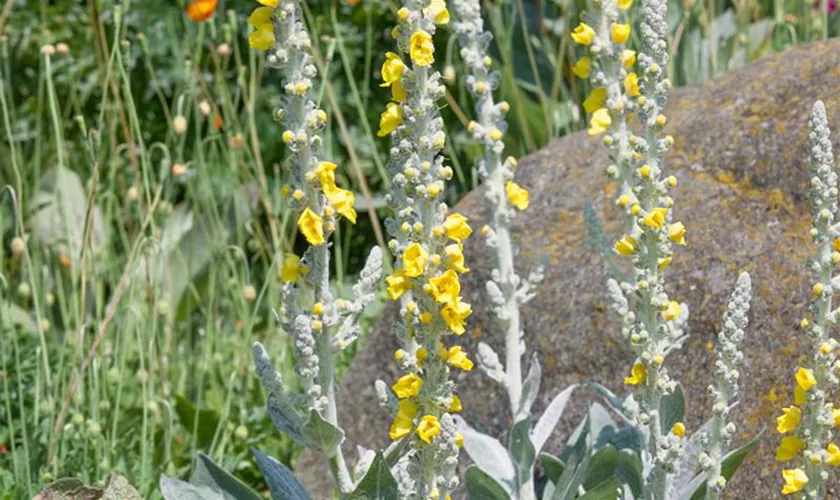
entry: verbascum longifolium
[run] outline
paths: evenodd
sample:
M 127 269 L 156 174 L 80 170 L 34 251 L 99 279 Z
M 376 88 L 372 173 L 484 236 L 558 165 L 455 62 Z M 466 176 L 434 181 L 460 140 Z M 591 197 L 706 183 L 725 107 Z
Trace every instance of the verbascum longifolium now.
M 838 204 L 837 178 L 828 122 L 824 105 L 818 100 L 811 111 L 809 140 L 810 154 L 812 221 L 811 235 L 818 247 L 818 253 L 809 264 L 816 281 L 811 290 L 810 315 L 800 321 L 800 329 L 810 339 L 811 351 L 805 362 L 795 371 L 794 404 L 783 409 L 783 414 L 777 418 L 777 431 L 783 435 L 775 459 L 782 462 L 794 462 L 795 466 L 782 472 L 784 482 L 782 494 L 796 494 L 801 498 L 816 499 L 826 498 L 826 484 L 831 474 L 830 468 L 840 466 L 840 448 L 832 442 L 833 428 L 840 424 L 840 409 L 835 409 L 832 402 L 838 385 L 837 342 L 830 337 L 830 330 L 840 317 L 838 310 L 832 310 L 832 297 L 840 282 L 833 274 L 840 261 L 840 224 L 836 223 Z
M 645 480 L 647 498 L 664 499 L 668 488 L 668 476 L 681 453 L 685 427 L 680 421 L 670 429 L 664 429 L 660 420 L 661 400 L 677 388 L 665 365 L 666 356 L 679 345 L 688 315 L 687 306 L 669 298 L 664 287 L 664 272 L 673 258 L 673 244 L 685 245 L 685 227 L 672 219 L 673 202 L 668 191 L 677 185 L 676 178 L 663 176 L 662 159 L 673 141 L 670 137 L 659 137 L 666 120 L 662 112 L 670 85 L 664 73 L 668 58 L 665 42 L 666 29 L 666 3 L 662 0 L 653 0 L 643 3 L 641 24 L 642 54 L 633 54 L 625 47 L 631 32 L 628 13 L 633 1 L 608 1 L 593 3 L 598 21 L 593 28 L 582 22 L 571 35 L 575 43 L 590 47 L 588 61 L 578 63 L 578 74 L 588 74 L 595 89 L 584 106 L 591 114 L 589 134 L 594 135 L 605 133 L 604 144 L 610 149 L 611 163 L 606 173 L 619 184 L 617 203 L 626 219 L 626 233 L 615 245 L 615 253 L 633 260 L 633 279 L 608 284 L 611 295 L 620 294 L 622 305 L 615 310 L 621 313 L 623 338 L 639 357 L 624 382 L 634 388 L 633 397 L 638 406 L 636 422 L 646 441 L 647 458 L 650 462 Z M 638 136 L 631 130 L 629 120 L 631 113 L 638 117 L 643 132 Z M 641 75 L 631 71 L 637 64 Z M 590 65 L 586 72 L 580 67 Z
M 401 322 L 394 328 L 400 347 L 395 354 L 396 363 L 405 374 L 388 386 L 380 380 L 377 384 L 380 401 L 395 416 L 388 434 L 402 449 L 396 467 L 401 497 L 413 499 L 444 498 L 459 483 L 455 471 L 460 440 L 451 414 L 461 411 L 461 402 L 450 379 L 450 368 L 470 370 L 474 364 L 460 347 L 451 343 L 451 336 L 463 334 L 472 307 L 461 299 L 459 275 L 467 272 L 462 243 L 472 232 L 466 218 L 456 212 L 447 216 L 447 205 L 441 200 L 446 183 L 453 175 L 452 169 L 444 165 L 441 153 L 445 143 L 443 123 L 436 106 L 445 93 L 439 73 L 434 70 L 435 52 L 433 38 L 437 25 L 449 23 L 449 13 L 443 0 L 405 0 L 397 13 L 398 23 L 392 31 L 398 50 L 386 54 L 381 68 L 382 86 L 390 88 L 391 99 L 381 117 L 379 135 L 391 137 L 390 168 L 393 184 L 387 200 L 395 215 L 386 224 L 392 237 L 388 244 L 397 260 L 394 273 L 387 278 L 390 298 L 399 302 Z
M 284 282 L 280 319 L 284 330 L 292 335 L 296 370 L 303 391 L 299 394 L 284 390 L 279 374 L 274 369 L 263 346 L 259 343 L 254 344 L 254 357 L 258 374 L 269 393 L 268 410 L 276 426 L 295 440 L 328 456 L 335 481 L 342 493 L 349 492 L 353 485 L 340 447 L 344 435 L 339 426 L 336 408 L 335 355 L 360 335 L 359 317 L 364 307 L 374 299 L 374 291 L 381 275 L 382 257 L 378 248 L 374 248 L 353 291 L 352 301 L 333 297 L 330 288 L 330 238 L 341 216 L 355 224 L 354 194 L 336 185 L 336 164 L 320 159 L 321 133 L 327 122 L 327 115 L 310 97 L 317 71 L 310 53 L 311 43 L 298 1 L 259 0 L 262 6 L 255 9 L 247 21 L 254 27 L 248 41 L 252 48 L 267 51 L 266 64 L 282 73 L 284 96 L 274 116 L 283 126 L 282 140 L 289 152 L 283 167 L 290 173 L 290 182 L 282 188 L 281 195 L 289 200 L 289 208 L 297 213 L 297 227 L 310 246 L 301 257 L 287 253 L 278 264 L 280 280 Z

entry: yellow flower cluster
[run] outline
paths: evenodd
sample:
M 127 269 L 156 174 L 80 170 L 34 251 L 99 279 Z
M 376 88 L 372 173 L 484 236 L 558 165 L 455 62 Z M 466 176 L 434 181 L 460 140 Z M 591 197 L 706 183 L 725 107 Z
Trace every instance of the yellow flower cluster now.
M 776 452 L 776 460 L 780 462 L 787 462 L 795 459 L 804 453 L 806 464 L 817 464 L 824 463 L 832 467 L 840 467 L 840 449 L 835 443 L 829 443 L 825 450 L 809 448 L 808 442 L 810 430 L 801 429 L 803 413 L 802 408 L 810 402 L 809 394 L 817 384 L 817 380 L 812 370 L 804 367 L 799 367 L 794 376 L 796 383 L 794 387 L 794 405 L 782 409 L 782 415 L 776 419 L 778 433 L 783 435 L 790 433 L 795 433 L 782 438 Z M 808 474 L 801 468 L 786 469 L 782 473 L 784 483 L 782 491 L 785 495 L 798 492 L 805 488 L 809 482 Z M 831 418 L 834 427 L 840 426 L 840 409 L 831 408 Z

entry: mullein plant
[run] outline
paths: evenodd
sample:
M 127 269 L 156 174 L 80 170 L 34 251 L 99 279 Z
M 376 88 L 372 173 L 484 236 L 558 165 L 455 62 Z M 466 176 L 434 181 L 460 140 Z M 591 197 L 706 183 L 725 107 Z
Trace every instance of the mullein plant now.
M 466 218 L 458 213 L 447 214 L 447 206 L 442 200 L 446 182 L 454 176 L 452 168 L 444 164 L 445 131 L 437 107 L 445 92 L 440 73 L 434 69 L 435 51 L 433 40 L 437 25 L 450 23 L 450 15 L 443 0 L 405 0 L 397 12 L 398 23 L 391 32 L 398 51 L 386 53 L 381 69 L 382 87 L 389 88 L 390 100 L 381 116 L 379 137 L 391 136 L 390 171 L 393 183 L 387 201 L 395 215 L 386 222 L 392 238 L 388 244 L 397 262 L 394 272 L 386 278 L 390 299 L 399 301 L 400 322 L 393 327 L 399 346 L 394 357 L 403 375 L 389 384 L 377 380 L 380 403 L 394 416 L 389 432 L 395 474 L 399 485 L 399 499 L 445 498 L 458 484 L 456 469 L 462 437 L 456 430 L 453 414 L 460 412 L 462 405 L 450 376 L 450 369 L 471 370 L 474 362 L 450 339 L 464 333 L 466 320 L 472 312 L 470 305 L 461 299 L 459 276 L 467 272 L 462 242 L 473 232 Z
M 685 341 L 688 307 L 668 296 L 665 285 L 666 272 L 674 257 L 674 246 L 686 246 L 686 227 L 674 218 L 674 201 L 669 194 L 678 184 L 675 176 L 666 175 L 664 159 L 674 139 L 661 133 L 667 121 L 663 113 L 670 84 L 664 71 L 668 64 L 667 39 L 667 3 L 663 0 L 647 0 L 641 6 L 640 32 L 641 48 L 639 54 L 629 48 L 632 0 L 610 0 L 592 3 L 593 10 L 588 17 L 593 25 L 583 22 L 570 34 L 574 42 L 589 51 L 574 64 L 573 73 L 582 78 L 589 78 L 594 89 L 583 106 L 590 115 L 589 135 L 602 135 L 611 157 L 606 175 L 619 186 L 615 203 L 623 216 L 625 233 L 605 255 L 627 258 L 632 262 L 632 274 L 624 276 L 615 271 L 608 281 L 608 298 L 621 323 L 623 340 L 638 357 L 624 380 L 633 393 L 616 409 L 625 413 L 642 438 L 642 499 L 688 498 L 705 489 L 705 498 L 718 498 L 732 472 L 727 464 L 736 460 L 728 448 L 735 429 L 727 417 L 737 395 L 739 374 L 737 366 L 743 357 L 739 346 L 746 327 L 750 296 L 749 275 L 740 275 L 729 304 L 716 347 L 715 382 L 708 390 L 713 399 L 712 420 L 692 437 L 685 437 L 683 388 L 668 372 L 665 358 Z
M 783 435 L 776 454 L 776 461 L 796 463 L 792 468 L 783 470 L 783 495 L 796 494 L 797 498 L 821 499 L 826 497 L 826 486 L 833 468 L 840 466 L 840 449 L 832 440 L 834 427 L 840 425 L 840 409 L 835 409 L 832 402 L 838 384 L 837 343 L 830 335 L 831 326 L 836 323 L 840 313 L 837 309 L 832 310 L 832 297 L 840 282 L 833 272 L 840 261 L 840 228 L 836 222 L 838 203 L 837 177 L 825 107 L 821 101 L 816 101 L 811 112 L 809 141 L 810 153 L 812 220 L 811 237 L 818 245 L 818 253 L 809 265 L 816 281 L 811 290 L 810 315 L 800 321 L 800 328 L 809 338 L 811 345 L 810 355 L 794 374 L 794 404 L 783 409 L 783 414 L 777 418 L 777 431 Z
M 281 196 L 289 200 L 289 209 L 297 213 L 297 227 L 309 245 L 302 257 L 290 252 L 278 258 L 278 275 L 283 284 L 281 309 L 277 314 L 282 330 L 292 335 L 296 370 L 301 391 L 290 391 L 284 384 L 261 343 L 254 343 L 253 354 L 257 374 L 268 393 L 267 410 L 277 428 L 303 446 L 311 448 L 327 457 L 336 486 L 342 499 L 357 488 L 360 479 L 351 475 L 341 448 L 344 434 L 339 425 L 336 407 L 336 384 L 335 361 L 337 354 L 352 344 L 360 334 L 360 317 L 365 307 L 375 299 L 375 291 L 381 278 L 382 254 L 377 246 L 372 250 L 349 299 L 335 298 L 330 288 L 330 239 L 341 217 L 354 224 L 356 220 L 353 193 L 336 185 L 336 165 L 321 158 L 322 132 L 327 122 L 327 115 L 311 97 L 317 73 L 311 53 L 311 39 L 306 29 L 300 1 L 258 0 L 262 5 L 254 10 L 248 20 L 253 29 L 248 42 L 254 50 L 267 51 L 266 64 L 282 73 L 284 96 L 274 116 L 285 128 L 281 138 L 289 153 L 283 166 L 290 172 L 290 182 L 281 188 Z M 279 462 L 254 450 L 255 457 L 269 484 L 274 498 L 295 499 L 309 498 L 301 485 Z M 182 498 L 192 485 L 162 479 L 162 490 L 173 498 Z M 215 485 L 236 498 L 250 498 L 249 494 L 231 491 L 224 485 L 237 483 L 229 478 Z

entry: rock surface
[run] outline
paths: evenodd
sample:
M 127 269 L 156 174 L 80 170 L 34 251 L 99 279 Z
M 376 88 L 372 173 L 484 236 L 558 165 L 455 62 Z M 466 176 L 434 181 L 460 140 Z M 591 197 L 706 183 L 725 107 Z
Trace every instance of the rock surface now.
M 792 400 L 790 385 L 797 360 L 807 350 L 795 326 L 807 309 L 809 281 L 805 260 L 815 252 L 808 236 L 810 226 L 808 196 L 807 119 L 814 100 L 825 100 L 831 124 L 840 130 L 840 39 L 793 48 L 700 86 L 674 90 L 666 115 L 670 119 L 666 131 L 677 140 L 666 165 L 681 183 L 674 193 L 676 216 L 687 224 L 689 247 L 678 250 L 670 270 L 670 295 L 690 305 L 690 339 L 683 349 L 669 358 L 670 371 L 683 382 L 688 400 L 688 427 L 695 428 L 711 415 L 705 389 L 712 380 L 710 343 L 715 340 L 727 298 L 741 269 L 751 273 L 754 294 L 742 370 L 742 397 L 734 414 L 740 443 L 764 428 L 770 431 L 727 490 L 725 498 L 777 498 L 781 487 L 780 464 L 773 460 L 778 440 L 774 420 L 779 408 Z M 516 182 L 531 189 L 531 207 L 516 219 L 515 234 L 519 241 L 518 269 L 524 276 L 543 254 L 551 259 L 547 277 L 536 298 L 525 306 L 523 317 L 528 351 L 538 351 L 544 370 L 541 394 L 534 408 L 539 413 L 554 394 L 571 383 L 588 380 L 600 382 L 623 395 L 622 379 L 634 360 L 619 340 L 619 329 L 606 308 L 604 263 L 587 245 L 583 219 L 583 205 L 590 199 L 613 237 L 618 235 L 618 211 L 610 204 L 616 187 L 605 183 L 606 148 L 584 132 L 568 136 L 521 160 Z M 344 449 L 352 458 L 356 442 L 372 447 L 387 444 L 388 416 L 377 405 L 373 383 L 378 377 L 390 382 L 397 376 L 392 354 L 396 346 L 388 330 L 395 317 L 392 309 L 366 341 L 343 379 L 338 418 L 349 436 Z M 501 337 L 489 314 L 483 286 L 489 276 L 491 259 L 477 233 L 466 243 L 467 264 L 472 270 L 464 279 L 465 298 L 476 311 L 461 342 L 473 354 L 479 339 L 491 343 L 501 354 Z M 458 380 L 466 420 L 498 437 L 509 427 L 509 411 L 504 393 L 476 369 Z M 480 228 L 489 218 L 481 188 L 464 199 L 457 208 L 469 217 L 474 228 Z M 552 437 L 556 452 L 588 401 L 576 397 L 575 409 Z M 313 487 L 329 476 L 306 455 L 298 469 Z M 840 133 L 833 133 L 835 152 L 840 151 Z

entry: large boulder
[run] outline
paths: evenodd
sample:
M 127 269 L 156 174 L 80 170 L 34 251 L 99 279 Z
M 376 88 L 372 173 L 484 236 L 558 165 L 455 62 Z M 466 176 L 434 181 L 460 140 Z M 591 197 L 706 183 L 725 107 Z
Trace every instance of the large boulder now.
M 745 441 L 765 427 L 769 430 L 756 452 L 749 458 L 726 493 L 726 498 L 773 498 L 779 496 L 781 465 L 773 460 L 777 437 L 773 418 L 791 398 L 790 383 L 799 358 L 807 352 L 804 338 L 795 327 L 807 309 L 809 278 L 805 260 L 816 251 L 809 238 L 807 123 L 812 104 L 818 99 L 825 101 L 831 123 L 840 129 L 840 39 L 796 47 L 697 87 L 674 89 L 666 114 L 670 119 L 666 130 L 676 141 L 666 167 L 681 181 L 674 193 L 676 215 L 688 227 L 688 247 L 678 249 L 668 277 L 670 295 L 690 305 L 690 341 L 667 360 L 671 371 L 684 385 L 688 401 L 688 427 L 694 429 L 711 415 L 705 389 L 712 381 L 712 344 L 720 327 L 722 313 L 739 271 L 746 270 L 752 275 L 753 297 L 748 333 L 745 339 L 740 404 L 731 416 L 738 426 L 737 440 Z M 528 352 L 537 352 L 544 367 L 542 392 L 534 408 L 538 414 L 556 392 L 576 381 L 597 381 L 623 395 L 622 380 L 634 358 L 623 346 L 605 299 L 604 262 L 587 246 L 583 206 L 590 199 L 611 235 L 618 235 L 618 213 L 612 203 L 616 186 L 605 182 L 606 148 L 582 132 L 564 138 L 521 160 L 516 182 L 531 189 L 531 207 L 516 219 L 514 229 L 519 245 L 518 268 L 523 275 L 544 255 L 551 259 L 547 277 L 536 298 L 525 306 L 523 316 Z M 392 356 L 396 346 L 389 329 L 396 316 L 391 310 L 365 342 L 341 383 L 339 419 L 347 434 L 346 453 L 354 454 L 354 443 L 376 446 L 387 445 L 389 418 L 377 405 L 373 382 L 379 377 L 389 382 L 398 376 Z M 501 335 L 489 312 L 483 284 L 489 279 L 492 259 L 477 235 L 465 244 L 470 273 L 464 279 L 465 298 L 475 310 L 467 333 L 458 340 L 473 354 L 480 339 L 502 351 Z M 510 425 L 506 396 L 497 385 L 476 371 L 459 375 L 458 386 L 464 405 L 464 419 L 500 437 Z M 467 196 L 458 206 L 476 228 L 487 222 L 489 213 L 481 188 Z M 569 417 L 552 437 L 555 452 L 566 441 L 571 426 L 588 403 L 579 397 Z M 305 456 L 300 472 L 308 476 L 316 469 Z M 839 132 L 832 139 L 838 152 Z

